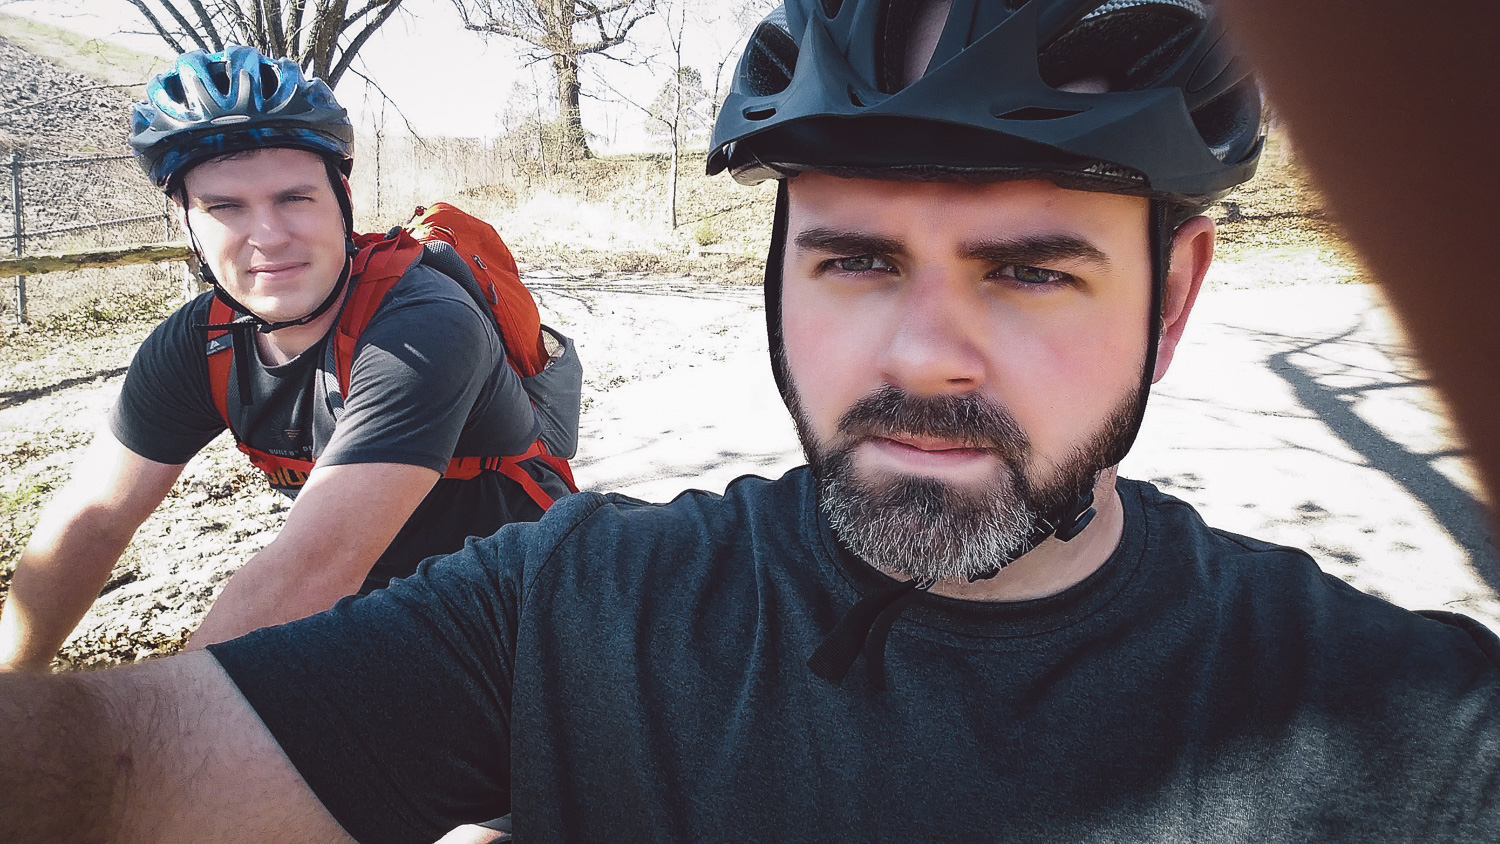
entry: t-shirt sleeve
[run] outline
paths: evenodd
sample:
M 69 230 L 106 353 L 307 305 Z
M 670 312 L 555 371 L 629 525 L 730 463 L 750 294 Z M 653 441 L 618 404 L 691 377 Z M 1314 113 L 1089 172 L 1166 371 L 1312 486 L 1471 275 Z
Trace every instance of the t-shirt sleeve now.
M 509 812 L 510 703 L 523 557 L 536 532 L 528 525 L 511 525 L 486 540 L 473 540 L 460 552 L 424 562 L 416 574 L 361 599 L 346 598 L 329 611 L 291 624 L 266 629 L 208 648 L 254 708 L 315 794 L 349 833 L 362 842 L 431 842 L 457 825 L 497 818 Z
M 350 374 L 350 384 L 345 409 L 326 448 L 318 458 L 319 465 L 383 462 L 425 466 L 443 472 L 470 420 L 483 418 L 489 440 L 505 453 L 522 452 L 535 436 L 536 418 L 518 377 L 505 362 L 500 339 L 476 306 L 457 285 L 442 279 L 440 284 L 411 285 L 412 294 L 389 296 L 360 336 Z M 433 270 L 419 265 L 410 272 L 438 274 Z
M 110 430 L 122 445 L 146 459 L 165 464 L 184 464 L 226 428 L 210 396 L 205 346 L 206 335 L 194 325 L 206 321 L 209 301 L 207 293 L 179 309 L 153 330 L 133 357 L 120 394 L 109 416 Z

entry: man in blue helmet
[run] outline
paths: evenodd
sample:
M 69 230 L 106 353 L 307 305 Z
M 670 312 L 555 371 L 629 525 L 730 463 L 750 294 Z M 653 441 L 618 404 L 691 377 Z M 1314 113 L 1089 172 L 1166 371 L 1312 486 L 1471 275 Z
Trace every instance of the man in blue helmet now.
M 466 479 L 442 477 L 454 455 L 520 455 L 537 439 L 540 423 L 518 375 L 506 362 L 493 319 L 459 284 L 421 262 L 408 269 L 358 335 L 345 395 L 338 395 L 331 337 L 350 288 L 354 255 L 349 184 L 353 127 L 325 84 L 286 59 L 272 61 L 246 46 L 185 54 L 147 86 L 147 100 L 136 106 L 130 142 L 151 179 L 175 202 L 213 293 L 200 296 L 158 326 L 136 354 L 109 423 L 44 513 L 17 567 L 0 620 L 0 668 L 43 670 L 99 592 L 136 528 L 157 507 L 192 456 L 227 427 L 263 463 L 317 461 L 311 473 L 265 467 L 272 486 L 296 499 L 278 536 L 234 574 L 192 642 L 198 646 L 325 609 L 347 594 L 369 591 L 412 572 L 420 559 L 457 550 L 469 535 L 487 535 L 507 522 L 538 519 L 544 508 L 517 481 L 491 470 Z M 548 466 L 529 460 L 525 469 L 549 498 L 568 494 L 567 483 Z M 222 362 L 226 384 L 209 377 L 214 362 Z
M 165 840 L 197 823 L 200 838 L 428 841 L 455 824 L 510 811 L 520 840 L 1492 841 L 1500 829 L 1500 647 L 1481 626 L 1453 614 L 1415 615 L 1322 575 L 1304 553 L 1208 529 L 1188 505 L 1113 472 L 1137 425 L 1146 387 L 1169 366 L 1213 249 L 1213 223 L 1190 211 L 1250 172 L 1258 149 L 1257 98 L 1206 8 L 1189 0 L 799 0 L 767 19 L 749 43 L 715 137 L 710 167 L 784 179 L 766 277 L 774 364 L 812 466 L 654 505 L 594 494 L 571 497 L 537 524 L 510 526 L 385 591 L 196 654 L 70 682 L 15 681 L 0 697 L 32 725 L 17 760 L 96 712 L 112 729 L 28 767 L 67 785 L 25 792 L 41 800 L 80 786 L 59 760 L 89 758 L 90 784 L 128 767 L 137 782 L 70 805 L 68 833 L 106 828 Z M 398 692 L 398 678 L 415 678 L 421 694 Z

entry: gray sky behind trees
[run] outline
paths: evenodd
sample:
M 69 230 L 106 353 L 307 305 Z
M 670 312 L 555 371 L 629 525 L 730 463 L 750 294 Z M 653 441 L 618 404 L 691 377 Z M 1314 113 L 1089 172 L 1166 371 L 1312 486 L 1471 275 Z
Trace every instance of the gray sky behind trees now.
M 419 134 L 489 137 L 503 132 L 507 111 L 513 116 L 536 107 L 535 87 L 548 99 L 554 86 L 546 64 L 524 65 L 520 48 L 504 39 L 486 39 L 464 29 L 450 0 L 405 0 L 402 10 L 380 28 L 360 52 L 355 68 L 371 77 L 394 103 L 384 105 L 385 123 L 390 131 L 404 130 L 398 107 Z M 652 67 L 644 57 L 666 49 L 662 22 L 644 20 L 633 33 L 637 49 L 617 51 L 631 58 L 631 65 L 595 57 L 584 64 L 584 127 L 596 136 L 595 150 L 607 153 L 661 148 L 661 141 L 650 138 L 638 107 L 616 102 L 608 87 L 596 83 L 600 74 L 608 74 L 612 87 L 648 104 L 671 75 L 665 63 Z M 3 12 L 29 17 L 149 53 L 167 55 L 165 45 L 127 0 L 13 0 L 0 5 Z M 684 61 L 700 70 L 707 88 L 713 88 L 712 76 L 725 55 L 737 46 L 741 24 L 732 18 L 741 6 L 772 7 L 774 0 L 698 0 L 702 15 L 688 26 Z M 349 73 L 340 83 L 336 92 L 362 130 L 372 130 L 382 111 L 380 98 L 359 77 Z

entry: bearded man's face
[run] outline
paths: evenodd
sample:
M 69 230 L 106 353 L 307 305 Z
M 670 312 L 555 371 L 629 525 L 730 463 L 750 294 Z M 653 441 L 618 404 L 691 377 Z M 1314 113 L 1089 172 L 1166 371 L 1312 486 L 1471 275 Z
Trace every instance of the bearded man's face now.
M 1037 518 L 1053 517 L 1124 453 L 1137 414 L 1150 304 L 1150 268 L 1146 232 L 1147 203 L 1139 198 L 1064 190 L 1044 181 L 975 184 L 879 181 L 804 174 L 791 181 L 781 309 L 786 373 L 799 434 L 820 483 L 825 510 L 842 541 L 868 562 L 893 572 L 933 579 L 985 574 L 1026 547 Z

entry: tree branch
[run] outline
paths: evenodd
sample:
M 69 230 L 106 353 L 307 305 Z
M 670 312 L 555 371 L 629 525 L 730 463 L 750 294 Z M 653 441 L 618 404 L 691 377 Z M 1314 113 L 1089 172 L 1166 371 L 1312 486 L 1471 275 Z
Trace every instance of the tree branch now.
M 158 35 L 177 53 L 187 52 L 180 42 L 164 27 L 159 19 L 142 0 L 128 0 L 134 5 L 153 27 Z
M 377 91 L 385 102 L 393 106 L 409 132 L 419 145 L 425 149 L 427 145 L 425 141 L 417 132 L 415 128 L 396 102 L 385 93 L 379 84 L 367 75 L 351 65 L 347 70 L 363 80 Z
M 287 53 L 286 34 L 282 24 L 282 10 L 280 0 L 258 0 L 259 6 L 264 22 L 267 41 L 272 50 L 282 56 Z
M 182 28 L 183 32 L 191 38 L 198 48 L 206 51 L 210 50 L 209 45 L 193 27 L 187 19 L 171 0 L 158 0 L 163 7 Z
M 326 81 L 330 88 L 336 86 L 338 81 L 348 69 L 358 51 L 378 28 L 390 18 L 399 8 L 404 0 L 380 0 L 387 5 L 344 47 L 338 62 L 331 71 L 329 77 Z M 351 18 L 345 24 L 345 28 L 355 19 Z
M 190 6 L 198 16 L 204 31 L 216 52 L 223 50 L 223 42 L 207 11 L 199 0 L 188 0 Z
M 305 10 L 305 0 L 290 0 L 287 9 L 286 25 L 287 35 L 287 42 L 285 52 L 287 56 L 300 58 L 303 25 L 302 20 Z

